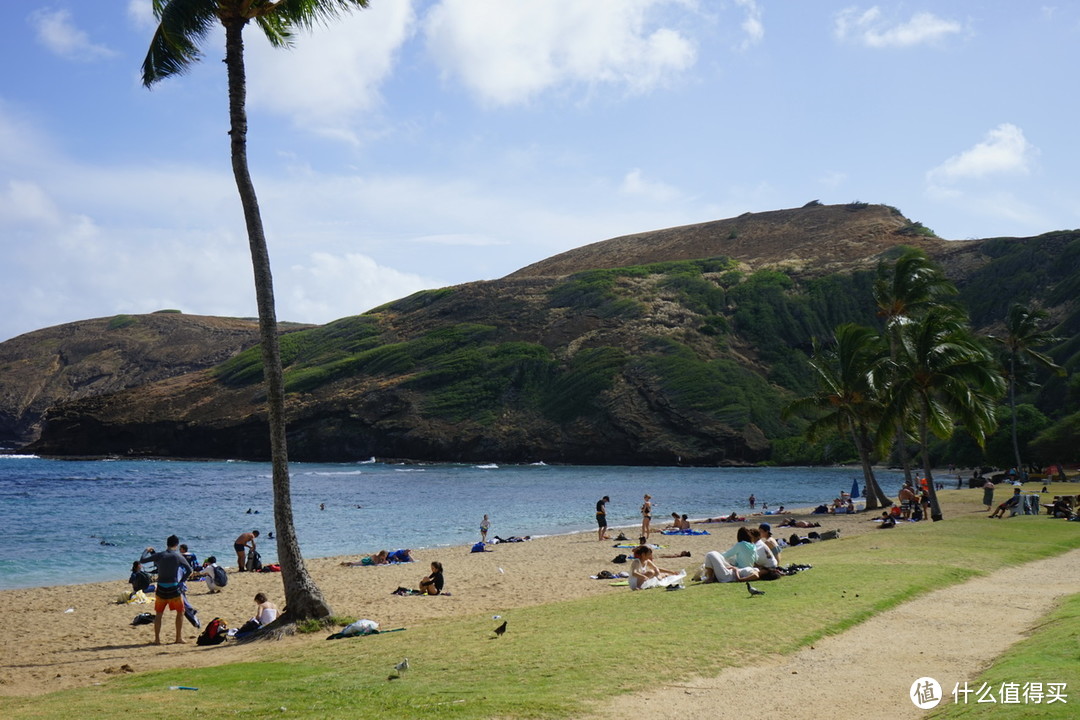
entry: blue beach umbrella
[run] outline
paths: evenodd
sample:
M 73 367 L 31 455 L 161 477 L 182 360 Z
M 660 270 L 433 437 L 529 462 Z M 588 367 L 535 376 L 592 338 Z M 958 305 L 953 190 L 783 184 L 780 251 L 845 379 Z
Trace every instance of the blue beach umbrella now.
M 859 491 L 859 487 L 857 479 L 853 481 L 851 493 L 851 498 L 855 499 L 860 497 Z

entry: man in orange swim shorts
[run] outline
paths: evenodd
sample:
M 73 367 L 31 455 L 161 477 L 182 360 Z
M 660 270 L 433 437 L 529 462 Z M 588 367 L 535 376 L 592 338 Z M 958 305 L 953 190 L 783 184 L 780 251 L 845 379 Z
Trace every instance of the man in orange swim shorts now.
M 185 607 L 180 582 L 192 570 L 190 565 L 179 551 L 179 538 L 173 534 L 167 538 L 167 550 L 160 552 L 155 552 L 153 547 L 148 547 L 140 559 L 141 563 L 153 562 L 157 568 L 157 581 L 155 594 L 154 645 L 160 645 L 160 633 L 163 613 L 167 608 L 176 612 L 175 628 L 176 626 L 175 644 L 183 643 L 182 630 Z

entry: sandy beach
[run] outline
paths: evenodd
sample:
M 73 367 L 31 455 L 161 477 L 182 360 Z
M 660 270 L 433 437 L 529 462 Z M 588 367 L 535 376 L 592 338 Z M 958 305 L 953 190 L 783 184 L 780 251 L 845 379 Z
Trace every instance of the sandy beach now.
M 513 608 L 556 602 L 579 597 L 627 591 L 590 578 L 599 571 L 629 568 L 611 563 L 613 556 L 630 550 L 613 547 L 614 541 L 598 542 L 595 531 L 495 545 L 489 553 L 470 553 L 468 546 L 414 552 L 416 563 L 373 567 L 343 567 L 340 563 L 360 556 L 308 560 L 310 570 L 337 615 L 374 619 L 383 629 L 410 627 L 472 613 L 501 613 Z M 119 673 L 217 665 L 250 657 L 251 645 L 202 648 L 194 644 L 199 631 L 185 623 L 185 644 L 152 646 L 152 625 L 130 626 L 134 615 L 152 610 L 152 605 L 116 604 L 129 591 L 125 576 L 113 582 L 0 591 L 0 632 L 5 639 L 0 664 L 0 695 L 25 696 L 102 682 Z M 278 573 L 232 573 L 224 592 L 209 595 L 203 583 L 193 583 L 188 596 L 204 623 L 219 615 L 236 628 L 254 612 L 253 595 L 261 591 L 281 605 L 283 594 Z M 709 530 L 710 535 L 653 537 L 668 553 L 691 552 L 690 557 L 662 560 L 668 568 L 696 570 L 705 552 L 731 546 L 738 524 L 713 523 L 693 526 Z M 401 597 L 390 594 L 398 585 L 414 587 L 434 559 L 444 563 L 448 597 Z M 822 522 L 819 530 L 840 529 L 844 538 L 875 530 L 872 513 L 813 517 L 804 509 L 787 515 Z M 981 512 L 979 490 L 948 494 L 943 506 L 946 514 Z M 287 650 L 297 643 L 322 642 L 327 633 L 314 633 L 260 646 L 260 655 Z M 172 639 L 172 614 L 166 613 L 162 639 Z M 747 524 L 768 521 L 778 526 L 780 517 L 748 516 Z M 995 656 L 1001 649 L 976 652 L 984 662 Z M 679 689 L 672 691 L 683 700 L 699 698 Z M 797 553 L 791 551 L 784 562 L 798 562 Z M 627 537 L 637 537 L 637 528 L 625 528 Z M 793 531 L 777 528 L 776 535 L 786 537 Z M 949 591 L 962 594 L 964 585 Z M 762 659 L 770 667 L 778 660 Z

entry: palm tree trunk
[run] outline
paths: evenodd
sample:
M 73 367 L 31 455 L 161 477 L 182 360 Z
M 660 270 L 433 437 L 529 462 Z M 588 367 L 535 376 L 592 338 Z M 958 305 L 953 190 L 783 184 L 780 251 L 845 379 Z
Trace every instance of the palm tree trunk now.
M 1018 442 L 1017 419 L 1015 396 L 1015 353 L 1010 353 L 1009 362 L 1009 400 L 1011 415 L 1011 436 L 1014 451 L 1017 473 L 1023 476 L 1023 467 Z
M 853 440 L 860 458 L 864 477 L 864 493 L 867 499 L 866 510 L 874 510 L 880 507 L 888 507 L 893 503 L 884 494 L 876 480 L 870 457 L 870 442 L 865 428 L 861 427 L 857 430 L 852 428 Z
M 225 20 L 232 167 L 243 208 L 253 266 L 262 348 L 273 475 L 274 517 L 279 562 L 282 570 L 287 620 L 293 622 L 301 619 L 327 617 L 332 612 L 306 569 L 294 527 L 285 428 L 284 388 L 271 269 L 265 235 L 255 190 L 248 167 L 246 148 L 246 84 L 242 32 L 247 20 Z
M 927 418 L 929 414 L 929 409 L 924 398 L 920 423 L 921 456 L 923 467 L 926 477 L 930 499 L 931 519 L 936 522 L 942 520 L 943 516 L 937 495 L 931 468 L 929 450 L 929 434 Z

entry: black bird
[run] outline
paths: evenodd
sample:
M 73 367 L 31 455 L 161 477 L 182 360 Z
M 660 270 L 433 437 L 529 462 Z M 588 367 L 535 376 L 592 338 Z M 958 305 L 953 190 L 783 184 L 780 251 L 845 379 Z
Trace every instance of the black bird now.
M 764 595 L 765 591 L 758 590 L 754 587 L 748 582 L 746 584 L 750 596 L 760 595 Z
M 504 622 L 494 630 L 495 634 L 500 637 L 504 634 L 507 628 L 507 621 L 504 620 Z

